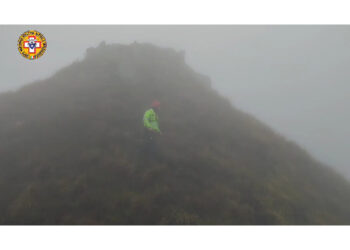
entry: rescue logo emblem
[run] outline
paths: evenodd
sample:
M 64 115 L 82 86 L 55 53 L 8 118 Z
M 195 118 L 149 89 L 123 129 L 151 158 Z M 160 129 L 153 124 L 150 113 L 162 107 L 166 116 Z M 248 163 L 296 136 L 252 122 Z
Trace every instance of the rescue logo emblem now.
M 45 53 L 47 46 L 46 38 L 39 32 L 34 30 L 30 30 L 25 32 L 21 35 L 20 36 L 18 40 L 18 49 L 21 55 L 26 58 L 30 60 L 32 60 L 36 59 L 40 57 Z

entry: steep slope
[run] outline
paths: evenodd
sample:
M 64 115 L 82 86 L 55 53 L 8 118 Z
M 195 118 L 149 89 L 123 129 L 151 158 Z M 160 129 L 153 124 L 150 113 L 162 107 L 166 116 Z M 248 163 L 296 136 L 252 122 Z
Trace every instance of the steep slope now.
M 85 59 L 61 70 L 49 79 L 31 84 L 13 93 L 8 93 L 0 95 L 0 190 L 0 224 L 350 224 L 350 185 L 343 178 L 313 159 L 301 148 L 278 135 L 254 118 L 238 110 L 211 88 L 208 78 L 195 72 L 185 63 L 183 54 L 170 49 L 135 43 L 130 45 L 102 45 L 88 50 Z M 164 135 L 159 138 L 157 154 L 147 159 L 142 151 L 142 114 L 155 97 L 163 104 L 159 115 Z

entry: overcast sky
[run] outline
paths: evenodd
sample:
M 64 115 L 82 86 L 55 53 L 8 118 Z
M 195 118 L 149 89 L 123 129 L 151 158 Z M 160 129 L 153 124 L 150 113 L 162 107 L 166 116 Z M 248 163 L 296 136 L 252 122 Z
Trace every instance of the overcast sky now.
M 350 26 L 0 26 L 0 43 L 2 48 L 0 60 L 0 91 L 12 90 L 36 80 L 48 77 L 62 67 L 76 60 L 83 58 L 86 48 L 96 46 L 102 41 L 113 43 L 149 42 L 158 45 L 186 51 L 186 60 L 196 71 L 208 75 L 212 80 L 212 86 L 231 99 L 234 105 L 262 120 L 280 133 L 304 147 L 318 159 L 335 167 L 350 178 Z M 45 55 L 38 60 L 30 61 L 22 57 L 17 50 L 17 42 L 19 35 L 29 29 L 39 30 L 46 37 L 48 45 Z

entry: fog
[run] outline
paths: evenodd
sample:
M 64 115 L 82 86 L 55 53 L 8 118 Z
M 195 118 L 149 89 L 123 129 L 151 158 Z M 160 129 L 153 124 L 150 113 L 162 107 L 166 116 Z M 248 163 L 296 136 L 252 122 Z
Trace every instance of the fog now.
M 197 71 L 211 77 L 213 87 L 229 98 L 235 106 L 255 116 L 285 136 L 301 145 L 319 160 L 328 164 L 350 177 L 350 120 L 348 108 L 350 101 L 349 69 L 350 61 L 350 27 L 346 26 L 0 26 L 2 50 L 0 62 L 1 81 L 0 88 L 2 92 L 16 89 L 35 80 L 48 77 L 62 67 L 72 62 L 83 58 L 86 48 L 96 46 L 102 41 L 113 43 L 147 42 L 162 46 L 186 51 L 186 62 Z M 19 35 L 29 29 L 34 29 L 43 33 L 47 40 L 48 46 L 45 55 L 38 60 L 30 61 L 23 58 L 17 50 L 17 42 Z

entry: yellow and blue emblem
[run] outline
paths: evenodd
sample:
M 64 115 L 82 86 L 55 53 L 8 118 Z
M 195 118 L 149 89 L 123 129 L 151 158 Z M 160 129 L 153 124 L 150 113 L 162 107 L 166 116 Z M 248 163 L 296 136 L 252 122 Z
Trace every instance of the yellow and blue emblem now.
M 32 60 L 36 59 L 40 57 L 45 53 L 47 46 L 46 38 L 39 32 L 34 30 L 30 30 L 25 32 L 19 37 L 18 42 L 18 49 L 21 55 L 26 58 Z

